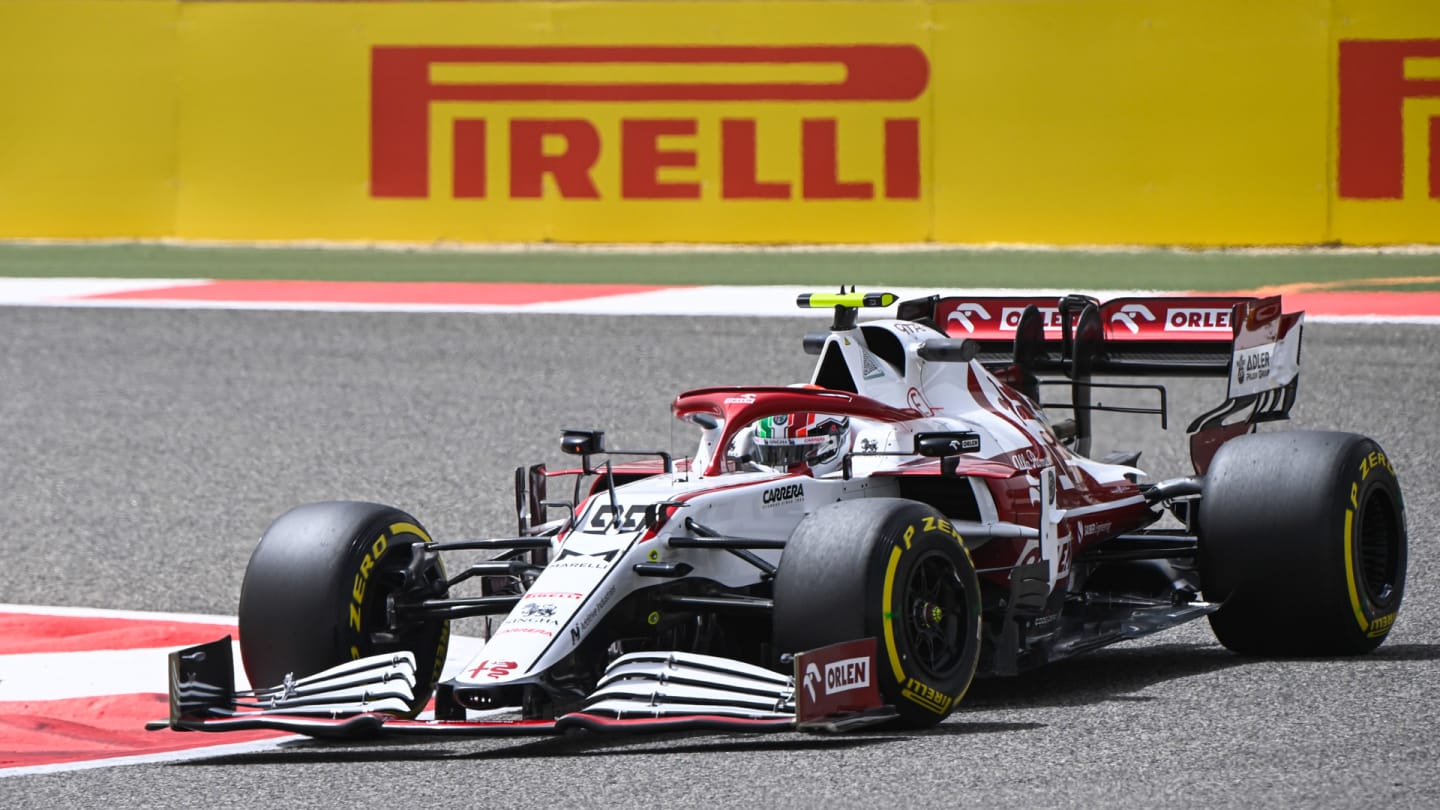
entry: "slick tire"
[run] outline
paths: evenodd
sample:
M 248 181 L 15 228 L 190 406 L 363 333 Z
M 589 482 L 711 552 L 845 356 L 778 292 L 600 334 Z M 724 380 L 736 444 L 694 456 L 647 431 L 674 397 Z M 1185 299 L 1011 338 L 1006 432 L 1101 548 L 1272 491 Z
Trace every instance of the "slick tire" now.
M 444 573 L 437 560 L 430 570 L 422 571 L 421 581 L 407 581 L 406 569 L 412 558 L 410 546 L 431 542 L 428 534 L 412 516 L 392 507 L 362 502 L 326 502 L 298 506 L 272 522 L 252 554 L 243 581 L 238 613 L 240 648 L 246 675 L 256 689 L 282 683 L 288 673 L 300 678 L 364 656 L 408 650 L 415 656 L 417 668 L 413 714 L 426 704 L 443 666 L 449 633 L 449 621 L 437 620 L 392 627 L 387 618 L 387 598 L 405 591 L 414 596 L 418 589 L 434 594 L 444 588 Z
M 940 723 L 962 699 L 974 677 L 980 650 L 980 593 L 974 565 L 959 535 L 942 514 L 928 505 L 902 499 L 876 498 L 836 503 L 818 509 L 799 524 L 787 542 L 774 582 L 774 633 L 778 652 L 794 654 L 836 643 L 874 636 L 877 642 L 876 681 L 883 699 L 898 711 L 897 726 L 922 729 Z
M 1198 512 L 1199 566 L 1204 597 L 1223 606 L 1208 618 L 1219 642 L 1230 650 L 1250 656 L 1322 656 L 1362 654 L 1374 649 L 1385 639 L 1395 621 L 1404 592 L 1407 561 L 1407 533 L 1401 492 L 1392 464 L 1376 442 L 1360 435 L 1328 432 L 1282 432 L 1239 437 L 1222 445 L 1210 466 Z

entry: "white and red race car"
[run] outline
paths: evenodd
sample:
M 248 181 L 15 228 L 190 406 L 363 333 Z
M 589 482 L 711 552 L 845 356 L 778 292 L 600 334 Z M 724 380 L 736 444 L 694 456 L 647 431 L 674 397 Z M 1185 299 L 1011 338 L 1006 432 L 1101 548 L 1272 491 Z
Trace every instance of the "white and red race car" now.
M 1253 432 L 1258 423 L 1286 418 L 1297 391 L 1303 315 L 1282 313 L 1279 298 L 928 298 L 899 302 L 897 317 L 858 321 L 861 309 L 895 305 L 894 295 L 852 293 L 801 295 L 800 306 L 834 308 L 830 330 L 804 336 L 804 349 L 819 358 L 806 385 L 704 388 L 677 396 L 673 414 L 700 433 L 694 455 L 607 450 L 599 430 L 565 430 L 561 450 L 581 461 L 575 470 L 516 469 L 516 537 L 435 542 L 414 517 L 392 507 L 352 501 L 304 505 L 276 519 L 252 554 L 238 610 L 242 665 L 255 690 L 235 690 L 229 639 L 171 655 L 171 717 L 151 725 L 194 732 L 273 727 L 324 737 L 364 733 L 517 734 L 584 728 L 840 729 L 883 722 L 918 728 L 938 723 L 958 707 L 974 677 L 1005 675 L 1206 616 L 1225 647 L 1252 655 L 1346 655 L 1380 645 L 1396 618 L 1404 588 L 1407 542 L 1402 496 L 1393 467 L 1374 440 L 1347 433 Z M 1194 471 L 1150 482 L 1132 452 L 1088 457 L 1095 410 L 1167 417 L 1164 386 L 1097 381 L 1097 377 L 1198 375 L 1228 379 L 1227 396 L 1188 427 Z M 450 619 L 501 615 L 474 661 L 442 681 Z M 1095 392 L 1117 389 L 1155 399 L 1154 407 L 1098 405 Z M 441 559 L 476 550 L 494 554 L 450 574 Z M 481 583 L 479 597 L 452 594 L 467 579 Z

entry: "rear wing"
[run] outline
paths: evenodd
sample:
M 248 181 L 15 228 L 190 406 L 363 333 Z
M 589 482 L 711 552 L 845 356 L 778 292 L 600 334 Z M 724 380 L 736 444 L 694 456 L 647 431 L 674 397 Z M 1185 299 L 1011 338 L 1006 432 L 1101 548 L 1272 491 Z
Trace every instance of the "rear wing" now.
M 1280 297 L 1263 298 L 1236 296 L 1182 297 L 1125 297 L 1103 302 L 1087 296 L 1073 295 L 1062 297 L 1018 297 L 934 296 L 900 302 L 897 317 L 930 325 L 951 337 L 973 342 L 978 350 L 973 357 L 992 369 L 1004 369 L 1011 383 L 1039 403 L 1039 374 L 1059 374 L 1068 378 L 1072 396 L 1069 407 L 1075 411 L 1077 451 L 1088 455 L 1092 411 L 1109 410 L 1160 414 L 1163 422 L 1166 409 L 1162 387 L 1159 410 L 1092 406 L 1092 390 L 1099 388 L 1147 387 L 1092 382 L 1093 375 L 1146 376 L 1212 376 L 1228 378 L 1226 401 L 1196 418 L 1188 427 L 1193 465 L 1202 474 L 1221 443 L 1251 430 L 1261 422 L 1287 419 L 1297 393 L 1303 313 L 1283 313 Z
M 1081 369 L 1098 374 L 1181 376 L 1223 376 L 1229 372 L 1238 308 L 1256 300 L 1249 297 L 1128 297 L 1102 302 L 1089 297 L 1074 295 L 1063 297 L 931 297 L 901 302 L 897 314 L 900 319 L 928 322 L 951 337 L 973 340 L 979 347 L 978 359 L 990 366 L 1007 366 L 1016 362 L 1032 371 L 1067 374 Z

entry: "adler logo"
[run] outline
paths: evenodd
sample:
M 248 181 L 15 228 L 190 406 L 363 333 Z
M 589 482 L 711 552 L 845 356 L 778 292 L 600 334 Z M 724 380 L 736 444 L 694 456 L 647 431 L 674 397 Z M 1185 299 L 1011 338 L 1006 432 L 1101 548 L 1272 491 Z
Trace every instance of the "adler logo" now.
M 796 483 L 779 486 L 765 490 L 762 495 L 762 505 L 767 506 L 778 505 L 804 499 L 803 485 Z
M 370 194 L 376 198 L 429 198 L 432 141 L 448 147 L 452 161 L 450 197 L 461 199 L 536 199 L 557 194 L 563 200 L 886 200 L 921 199 L 920 104 L 914 117 L 894 114 L 899 103 L 916 101 L 928 88 L 930 67 L 925 53 L 912 43 L 778 46 L 740 45 L 714 46 L 376 46 L 371 51 Z M 858 165 L 844 165 L 842 144 L 851 138 L 877 143 L 880 154 Z M 773 152 L 799 153 L 799 165 L 789 175 L 762 169 L 760 155 Z M 445 133 L 434 139 L 430 130 L 436 106 L 465 102 Z M 804 111 L 799 122 L 744 115 L 739 109 L 766 109 L 769 103 Z M 593 117 L 596 104 L 622 104 L 620 117 Z M 887 117 L 852 114 L 866 105 L 882 105 Z M 727 105 L 713 116 L 693 113 L 708 104 Z M 494 103 L 496 112 L 474 115 L 476 104 Z M 533 81 L 505 81 L 517 71 Z M 634 76 L 634 81 L 605 81 L 611 76 Z M 465 80 L 489 75 L 498 81 Z

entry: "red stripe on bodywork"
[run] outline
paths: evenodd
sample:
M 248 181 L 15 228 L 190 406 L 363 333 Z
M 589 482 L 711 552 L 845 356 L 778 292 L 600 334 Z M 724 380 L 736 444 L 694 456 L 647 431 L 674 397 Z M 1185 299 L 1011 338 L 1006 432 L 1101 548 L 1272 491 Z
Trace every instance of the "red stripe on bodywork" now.
M 85 296 L 82 300 L 164 300 L 254 302 L 259 303 L 282 302 L 413 305 L 518 305 L 575 300 L 670 289 L 666 286 L 618 284 L 549 284 L 442 282 L 377 282 L 278 280 L 218 280 L 205 284 L 130 291 Z

